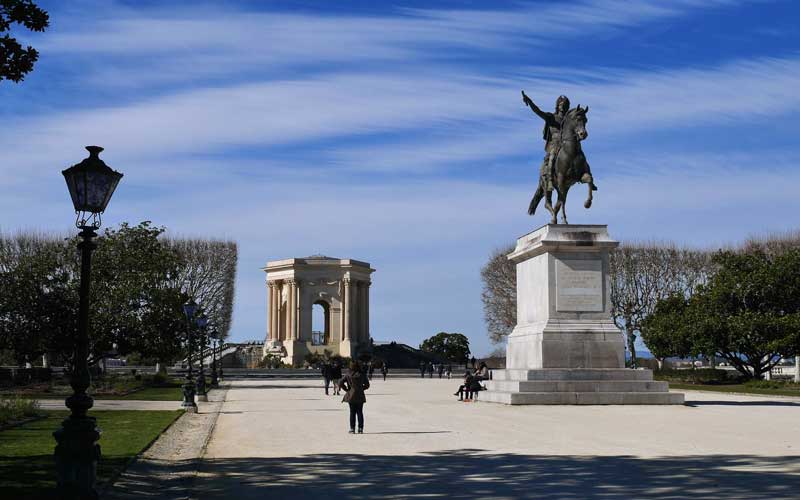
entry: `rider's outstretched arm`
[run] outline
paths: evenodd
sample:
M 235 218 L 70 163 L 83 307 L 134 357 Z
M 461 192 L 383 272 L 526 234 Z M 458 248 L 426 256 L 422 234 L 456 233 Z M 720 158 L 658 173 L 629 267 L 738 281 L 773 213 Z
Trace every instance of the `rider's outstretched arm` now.
M 522 96 L 523 94 L 523 102 L 532 109 L 531 110 L 541 118 L 546 121 L 548 120 L 548 115 L 539 108 L 535 104 L 523 91 Z

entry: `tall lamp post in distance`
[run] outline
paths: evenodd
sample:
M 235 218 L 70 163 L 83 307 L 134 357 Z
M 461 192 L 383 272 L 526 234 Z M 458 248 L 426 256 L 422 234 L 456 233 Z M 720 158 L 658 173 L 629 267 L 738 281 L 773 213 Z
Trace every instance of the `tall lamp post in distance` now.
M 57 474 L 57 485 L 61 499 L 98 499 L 98 494 L 95 488 L 97 463 L 100 458 L 100 447 L 97 443 L 100 437 L 100 431 L 96 426 L 96 419 L 87 415 L 93 404 L 93 399 L 87 393 L 91 380 L 88 363 L 89 347 L 89 300 L 91 269 L 91 254 L 97 245 L 92 241 L 97 235 L 96 231 L 101 225 L 101 217 L 123 175 L 107 166 L 99 157 L 102 147 L 88 145 L 89 157 L 62 172 L 66 181 L 76 214 L 76 225 L 80 230 L 81 242 L 77 244 L 81 254 L 81 273 L 79 295 L 79 310 L 76 335 L 74 340 L 73 365 L 69 379 L 74 393 L 64 401 L 71 413 L 53 434 L 57 444 L 54 451 Z
M 219 345 L 218 331 L 214 327 L 210 333 L 212 341 L 212 363 L 211 386 L 217 388 L 219 383 L 217 368 L 217 352 Z
M 206 330 L 208 323 L 208 316 L 203 312 L 197 319 L 197 324 L 200 333 L 199 350 L 200 363 L 199 372 L 197 379 L 197 397 L 198 401 L 208 401 L 205 379 L 204 364 L 204 357 L 207 340 Z
M 194 348 L 193 341 L 193 328 L 194 316 L 198 307 L 194 300 L 191 299 L 183 305 L 183 310 L 187 320 L 187 361 L 188 367 L 186 373 L 185 382 L 183 386 L 183 401 L 181 406 L 188 412 L 193 413 L 197 413 L 197 406 L 195 400 L 195 386 L 192 371 L 192 356 Z

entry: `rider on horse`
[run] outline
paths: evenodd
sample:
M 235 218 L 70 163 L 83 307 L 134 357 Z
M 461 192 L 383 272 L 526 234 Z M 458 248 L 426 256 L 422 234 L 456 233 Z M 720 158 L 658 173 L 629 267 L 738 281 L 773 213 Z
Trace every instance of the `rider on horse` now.
M 545 148 L 546 154 L 540 168 L 540 184 L 549 197 L 553 190 L 553 182 L 555 163 L 559 151 L 561 140 L 561 130 L 562 124 L 566 115 L 569 110 L 570 102 L 566 96 L 562 95 L 557 98 L 555 109 L 555 113 L 544 112 L 523 92 L 523 102 L 530 107 L 532 111 L 545 121 L 543 132 L 543 138 L 545 141 Z

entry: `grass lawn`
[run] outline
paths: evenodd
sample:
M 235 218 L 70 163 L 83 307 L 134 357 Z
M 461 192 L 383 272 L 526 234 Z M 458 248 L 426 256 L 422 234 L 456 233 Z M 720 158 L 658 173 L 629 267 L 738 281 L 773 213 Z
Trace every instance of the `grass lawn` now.
M 160 401 L 180 401 L 182 398 L 182 385 L 177 383 L 173 385 L 161 387 L 147 387 L 125 395 L 103 393 L 99 394 L 92 394 L 93 399 L 120 400 L 137 400 Z M 71 389 L 62 391 L 60 386 L 57 391 L 51 392 L 29 391 L 3 391 L 7 394 L 15 394 L 23 398 L 46 399 L 64 399 L 72 393 Z
M 800 385 L 797 389 L 792 387 L 779 389 L 775 388 L 759 388 L 750 386 L 746 384 L 707 385 L 703 384 L 685 384 L 669 382 L 670 389 L 681 390 L 692 390 L 731 393 L 743 393 L 759 395 L 770 395 L 793 396 L 800 397 Z
M 53 453 L 55 444 L 52 432 L 58 428 L 62 420 L 69 414 L 65 411 L 48 412 L 47 418 L 0 432 L 0 498 L 14 500 L 54 499 L 55 478 Z M 182 413 L 181 411 L 91 411 L 91 415 L 97 418 L 98 426 L 102 431 L 100 442 L 102 457 L 98 467 L 98 484 L 100 485 L 126 466 L 128 462 L 148 445 Z
M 139 390 L 123 396 L 115 395 L 100 395 L 92 396 L 96 399 L 123 400 L 136 400 L 159 401 L 182 401 L 182 389 L 179 385 L 174 387 L 150 387 Z

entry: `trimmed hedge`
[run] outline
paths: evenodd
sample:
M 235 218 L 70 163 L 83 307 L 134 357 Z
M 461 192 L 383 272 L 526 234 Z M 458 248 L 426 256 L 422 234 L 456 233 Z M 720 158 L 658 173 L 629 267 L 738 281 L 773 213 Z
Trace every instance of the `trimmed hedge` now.
M 709 385 L 720 384 L 733 384 L 742 382 L 739 373 L 725 370 L 713 368 L 681 369 L 674 369 L 668 368 L 654 372 L 654 378 L 658 380 L 684 383 L 691 384 L 705 384 Z

